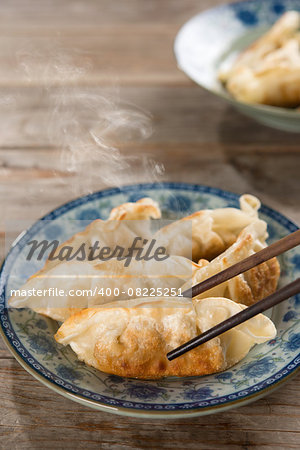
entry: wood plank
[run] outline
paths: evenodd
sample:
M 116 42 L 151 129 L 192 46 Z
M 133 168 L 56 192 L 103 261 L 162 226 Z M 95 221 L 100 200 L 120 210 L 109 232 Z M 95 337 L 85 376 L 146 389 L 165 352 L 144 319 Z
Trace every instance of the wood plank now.
M 126 27 L 104 27 L 63 29 L 58 31 L 54 28 L 50 29 L 44 27 L 31 33 L 26 30 L 19 29 L 11 34 L 6 33 L 4 28 L 0 34 L 0 59 L 2 64 L 0 74 L 0 86 L 10 86 L 31 84 L 43 85 L 47 79 L 49 84 L 72 84 L 75 78 L 77 83 L 85 85 L 111 84 L 113 80 L 118 84 L 134 85 L 139 84 L 179 84 L 188 85 L 193 83 L 178 69 L 172 52 L 173 42 L 179 26 L 153 26 L 130 25 Z
M 116 167 L 113 162 L 109 163 L 112 174 L 108 180 L 102 177 L 102 159 L 93 162 L 93 170 L 89 170 L 89 177 L 86 176 L 86 169 L 78 165 L 77 172 L 72 174 L 62 169 L 58 151 L 50 149 L 37 151 L 15 150 L 0 150 L 0 160 L 4 166 L 4 172 L 0 181 L 0 207 L 4 214 L 1 218 L 0 232 L 5 230 L 4 220 L 24 220 L 32 222 L 61 204 L 78 196 L 110 186 L 116 177 L 116 185 L 153 181 L 171 181 L 197 183 L 214 186 L 239 193 L 247 192 L 258 196 L 261 201 L 285 214 L 300 224 L 300 213 L 297 207 L 299 195 L 297 181 L 300 165 L 300 153 L 286 151 L 273 153 L 269 151 L 256 154 L 239 153 L 237 147 L 235 154 L 228 155 L 213 145 L 203 143 L 198 145 L 188 146 L 184 144 L 169 144 L 166 149 L 162 143 L 148 147 L 141 144 L 122 150 L 121 164 Z M 153 166 L 153 160 L 166 169 L 162 175 L 152 174 L 148 169 Z M 122 169 L 122 162 L 129 155 L 135 159 L 128 168 Z M 145 164 L 145 158 L 139 159 L 141 152 L 148 155 L 148 164 Z M 20 191 L 26 192 L 26 196 L 20 196 Z M 215 152 L 218 156 L 209 156 Z M 184 152 L 185 158 L 181 160 Z
M 14 359 L 13 355 L 10 353 L 5 344 L 2 338 L 0 338 L 0 359 Z
M 112 87 L 66 87 L 48 90 L 28 86 L 27 88 L 0 88 L 0 98 L 2 102 L 0 110 L 0 147 L 21 147 L 30 148 L 54 146 L 62 141 L 54 132 L 50 133 L 49 124 L 52 119 L 60 131 L 63 125 L 69 125 L 73 115 L 79 122 L 98 118 L 99 123 L 105 119 L 111 121 L 114 142 L 137 142 L 137 136 L 131 137 L 124 133 L 126 127 L 113 127 L 117 123 L 116 110 L 127 127 L 141 126 L 146 127 L 148 113 L 150 115 L 153 132 L 146 142 L 159 142 L 165 145 L 184 142 L 188 145 L 199 143 L 211 143 L 231 153 L 231 148 L 240 144 L 236 151 L 254 151 L 259 152 L 280 147 L 284 150 L 300 151 L 300 135 L 272 129 L 259 124 L 235 111 L 223 101 L 196 86 L 188 87 Z M 60 107 L 62 100 L 66 106 L 63 114 L 56 114 L 56 108 Z M 63 100 L 59 95 L 63 93 Z
M 126 23 L 134 24 L 139 23 L 149 23 L 153 24 L 162 23 L 183 23 L 190 17 L 198 12 L 213 6 L 219 4 L 221 0 L 186 0 L 183 2 L 180 0 L 153 0 L 146 2 L 142 2 L 138 0 L 128 0 L 125 2 L 112 2 L 109 0 L 101 0 L 100 5 L 98 0 L 64 0 L 63 4 L 60 0 L 46 0 L 42 2 L 37 2 L 34 0 L 28 0 L 25 2 L 21 0 L 3 0 L 1 3 L 1 9 L 0 24 L 14 26 L 17 30 L 19 26 L 26 26 L 30 29 L 37 25 L 47 27 L 53 25 L 63 28 L 67 25 L 79 27 L 83 25 L 94 26 L 99 26 L 117 24 L 122 25 Z
M 176 448 L 209 449 L 248 448 L 252 446 L 266 449 L 299 448 L 300 442 L 299 424 L 300 416 L 300 406 L 295 400 L 295 393 L 300 389 L 300 377 L 295 378 L 279 390 L 267 397 L 247 406 L 213 416 L 206 416 L 187 420 L 177 419 L 165 422 L 114 416 L 89 409 L 62 397 L 42 385 L 28 374 L 14 360 L 0 360 L 0 380 L 2 388 L 2 407 L 6 414 L 2 415 L 0 427 L 1 443 L 6 448 L 26 449 L 33 448 L 65 448 L 70 449 L 74 448 L 74 439 L 76 435 L 76 448 L 110 448 L 116 449 L 149 448 L 173 449 L 176 441 Z
M 122 170 L 122 164 L 118 168 L 117 184 L 158 180 L 184 181 L 212 185 L 237 192 L 251 192 L 261 198 L 264 202 L 288 215 L 299 223 L 299 213 L 296 208 L 298 195 L 297 179 L 300 167 L 299 151 L 300 135 L 289 134 L 264 127 L 242 116 L 230 109 L 222 102 L 198 88 L 122 88 L 119 95 L 125 102 L 138 103 L 141 108 L 151 110 L 154 133 L 145 141 L 140 141 L 134 136 L 121 143 L 121 137 L 116 131 L 116 145 L 120 147 L 123 160 L 130 155 L 135 159 L 130 170 Z M 0 144 L 3 148 L 0 153 L 1 175 L 2 206 L 10 219 L 21 218 L 34 220 L 58 205 L 57 198 L 62 203 L 78 195 L 110 185 L 103 180 L 101 166 L 92 182 L 87 183 L 86 174 L 81 172 L 77 177 L 73 176 L 62 167 L 59 151 L 47 133 L 47 124 L 51 110 L 47 96 L 43 96 L 39 89 L 29 88 L 24 90 L 12 89 L 7 91 L 8 96 L 16 99 L 21 108 L 16 115 L 14 101 L 0 112 Z M 145 168 L 145 159 L 140 157 L 145 154 L 166 168 L 163 176 L 154 178 Z M 103 93 L 103 89 L 91 89 L 81 91 L 95 96 Z M 20 189 L 25 189 L 26 198 L 20 199 Z M 70 92 L 69 103 L 73 106 Z M 55 134 L 52 140 L 59 140 Z M 109 168 L 115 169 L 113 162 Z M 102 162 L 101 157 L 96 166 Z M 210 114 L 206 117 L 208 109 Z
M 118 84 L 191 84 L 190 80 L 177 69 L 175 59 L 172 52 L 174 38 L 181 25 L 190 17 L 209 6 L 213 6 L 219 2 L 205 0 L 200 4 L 195 0 L 180 1 L 172 0 L 141 2 L 134 0 L 116 4 L 108 0 L 100 2 L 91 0 L 84 2 L 65 1 L 62 7 L 60 0 L 37 3 L 33 1 L 22 2 L 16 0 L 11 2 L 2 2 L 0 20 L 0 58 L 1 62 L 0 85 L 4 86 L 24 84 L 28 80 L 37 84 L 43 83 L 44 74 L 55 66 L 61 66 L 62 60 L 67 64 L 75 65 L 73 73 L 66 76 L 63 70 L 58 73 L 54 70 L 50 76 L 52 83 L 71 82 L 77 66 L 84 68 L 77 77 L 79 82 L 85 84 L 111 83 L 112 79 L 117 80 Z

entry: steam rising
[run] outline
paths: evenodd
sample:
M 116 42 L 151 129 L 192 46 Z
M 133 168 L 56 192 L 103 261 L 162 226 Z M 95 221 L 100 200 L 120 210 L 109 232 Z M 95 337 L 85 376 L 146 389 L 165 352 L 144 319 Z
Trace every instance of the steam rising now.
M 60 149 L 60 167 L 57 171 L 57 177 L 63 171 L 73 177 L 64 177 L 60 180 L 71 188 L 74 195 L 89 193 L 104 186 L 119 186 L 137 181 L 136 175 L 137 171 L 145 182 L 158 181 L 160 176 L 164 172 L 164 168 L 142 152 L 137 155 L 132 155 L 128 151 L 119 149 L 126 143 L 125 148 L 130 148 L 130 142 L 148 139 L 152 133 L 152 123 L 150 114 L 134 105 L 122 100 L 117 86 L 102 88 L 90 88 L 81 84 L 86 75 L 92 68 L 90 61 L 75 53 L 69 52 L 65 53 L 60 50 L 47 48 L 40 52 L 31 50 L 23 51 L 18 54 L 19 66 L 25 75 L 28 84 L 39 82 L 42 97 L 47 109 L 45 124 L 45 133 L 48 137 L 50 144 Z M 75 62 L 79 59 L 84 62 L 80 66 Z

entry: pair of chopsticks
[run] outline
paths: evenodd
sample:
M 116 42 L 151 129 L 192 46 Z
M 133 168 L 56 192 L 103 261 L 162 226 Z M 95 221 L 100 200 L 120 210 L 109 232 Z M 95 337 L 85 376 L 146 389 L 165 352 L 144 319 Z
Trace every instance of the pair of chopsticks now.
M 182 355 L 200 345 L 214 338 L 236 326 L 263 312 L 285 300 L 300 292 L 300 277 L 262 300 L 234 315 L 198 336 L 169 352 L 167 357 L 170 361 Z M 233 265 L 182 293 L 182 297 L 194 297 L 244 272 L 262 263 L 295 247 L 300 245 L 300 230 L 298 230 L 283 238 L 260 251 Z

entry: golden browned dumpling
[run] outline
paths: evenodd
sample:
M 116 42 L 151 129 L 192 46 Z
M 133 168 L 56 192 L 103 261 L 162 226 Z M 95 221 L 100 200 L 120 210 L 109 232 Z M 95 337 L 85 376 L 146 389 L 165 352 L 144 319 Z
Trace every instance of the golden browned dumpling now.
M 272 259 L 253 268 L 243 274 L 241 274 L 199 295 L 197 298 L 211 297 L 225 297 L 248 306 L 275 292 L 280 274 L 280 268 L 277 258 Z M 192 283 L 194 285 L 216 274 L 266 247 L 266 222 L 259 220 L 246 227 L 240 234 L 235 243 L 219 256 L 210 262 L 204 260 L 200 261 L 202 267 L 194 271 Z M 182 286 L 183 291 L 189 286 Z
M 43 273 L 39 272 L 31 277 L 21 288 L 21 292 L 13 296 L 9 301 L 9 306 L 17 308 L 29 307 L 37 312 L 59 321 L 64 321 L 71 315 L 81 309 L 112 302 L 118 300 L 125 300 L 131 297 L 135 298 L 138 292 L 145 296 L 151 295 L 156 296 L 159 289 L 163 294 L 171 292 L 176 296 L 180 287 L 185 283 L 191 288 L 192 276 L 201 266 L 184 257 L 176 256 L 170 256 L 164 261 L 151 260 L 147 261 L 138 261 L 133 259 L 128 267 L 124 266 L 124 261 L 115 259 L 104 261 L 88 261 L 80 262 L 76 261 L 62 262 Z M 33 288 L 37 290 L 44 290 L 45 295 L 41 297 L 29 295 Z M 54 289 L 65 291 L 65 296 L 53 297 L 52 293 Z
M 276 329 L 271 320 L 261 314 L 201 346 L 170 362 L 166 356 L 168 352 L 199 334 L 240 311 L 246 307 L 224 298 L 210 298 L 192 301 L 185 299 L 148 299 L 114 303 L 103 307 L 87 309 L 70 317 L 60 328 L 55 336 L 58 342 L 65 345 L 69 344 L 80 360 L 102 371 L 120 376 L 155 379 L 167 376 L 180 376 L 207 375 L 227 368 L 241 360 L 255 343 L 261 343 L 276 336 Z
M 82 232 L 78 232 L 68 240 L 60 245 L 55 252 L 58 254 L 60 249 L 66 245 L 70 246 L 74 249 L 79 249 L 83 243 L 87 246 L 92 245 L 97 241 L 100 247 L 107 247 L 113 248 L 117 245 L 127 247 L 132 243 L 135 237 L 150 238 L 150 219 L 157 219 L 161 217 L 161 212 L 157 203 L 153 200 L 149 198 L 143 198 L 134 203 L 125 203 L 113 209 L 110 214 L 108 220 L 104 221 L 100 219 L 95 220 L 88 225 Z M 48 259 L 43 267 L 38 273 L 45 273 L 51 268 L 60 263 L 59 259 L 50 260 Z
M 235 242 L 240 232 L 250 224 L 258 221 L 258 211 L 260 207 L 260 202 L 256 197 L 246 194 L 240 197 L 240 209 L 232 207 L 202 210 L 168 225 L 158 231 L 155 236 L 158 242 L 167 249 L 170 254 L 184 256 L 197 261 L 202 258 L 210 260 L 220 254 Z
M 237 100 L 248 103 L 257 103 L 285 107 L 294 107 L 300 105 L 300 13 L 295 11 L 289 11 L 284 14 L 274 25 L 271 29 L 241 54 L 233 65 L 229 71 L 220 71 L 219 76 L 220 80 L 225 83 L 227 89 Z

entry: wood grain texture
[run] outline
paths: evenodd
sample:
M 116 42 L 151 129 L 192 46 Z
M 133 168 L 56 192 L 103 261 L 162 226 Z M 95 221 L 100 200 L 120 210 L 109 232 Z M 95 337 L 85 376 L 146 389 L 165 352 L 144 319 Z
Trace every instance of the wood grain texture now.
M 6 411 L 1 420 L 2 429 L 7 433 L 5 441 L 9 448 L 64 448 L 112 448 L 116 449 L 145 448 L 154 449 L 158 448 L 173 449 L 175 441 L 178 448 L 209 449 L 248 448 L 252 446 L 266 449 L 299 448 L 300 405 L 295 398 L 295 394 L 300 387 L 300 377 L 295 378 L 276 392 L 266 398 L 244 407 L 211 416 L 189 419 L 178 419 L 167 421 L 127 418 L 117 416 L 92 410 L 60 397 L 37 382 L 13 360 L 0 360 L 0 382 L 3 387 L 1 395 L 2 407 Z
M 188 18 L 210 6 L 218 4 L 219 0 L 131 0 L 125 2 L 105 0 L 44 0 L 3 0 L 0 4 L 0 237 L 1 258 L 5 253 L 5 233 L 8 223 L 18 224 L 20 230 L 59 205 L 81 194 L 106 187 L 154 179 L 207 184 L 240 193 L 250 192 L 300 224 L 299 196 L 300 150 L 300 135 L 273 130 L 260 125 L 236 112 L 221 100 L 199 88 L 177 69 L 172 50 L 173 40 L 179 28 Z M 247 406 L 230 411 L 200 418 L 167 421 L 126 418 L 92 410 L 63 398 L 42 385 L 22 369 L 0 340 L 0 448 L 25 449 L 81 448 L 124 449 L 188 448 L 193 449 L 298 449 L 300 445 L 300 376 L 295 378 L 267 397 Z M 91 98 L 92 110 L 96 107 L 95 99 L 102 96 L 109 99 L 115 109 L 133 104 L 151 114 L 153 133 L 142 141 L 135 132 L 125 138 L 123 128 L 114 130 L 113 145 L 119 147 L 121 161 L 130 159 L 129 168 L 119 168 L 114 179 L 106 180 L 101 160 L 93 159 L 94 175 L 88 179 L 82 169 L 70 170 L 62 158 L 62 140 L 55 128 L 48 132 L 56 104 L 52 99 L 63 94 L 68 110 L 77 114 L 79 105 L 73 100 L 79 96 Z M 157 165 L 162 175 L 151 175 Z M 137 128 L 145 126 L 137 120 Z
M 0 85 L 14 85 L 23 84 L 29 81 L 40 85 L 43 79 L 40 75 L 40 63 L 45 53 L 50 52 L 52 56 L 55 48 L 60 49 L 66 60 L 84 68 L 78 79 L 79 83 L 88 84 L 111 83 L 111 79 L 115 79 L 118 84 L 193 84 L 179 71 L 175 69 L 174 58 L 172 50 L 174 38 L 179 28 L 188 18 L 209 6 L 219 3 L 215 0 L 198 2 L 194 0 L 181 1 L 177 0 L 155 0 L 147 1 L 132 0 L 113 2 L 109 0 L 80 0 L 54 1 L 46 0 L 40 5 L 34 0 L 18 1 L 3 1 L 0 18 L 0 56 L 1 60 Z M 24 71 L 22 65 L 30 60 L 30 72 Z M 61 82 L 61 75 L 52 76 L 52 82 Z M 47 56 L 42 63 L 44 67 L 48 61 Z

